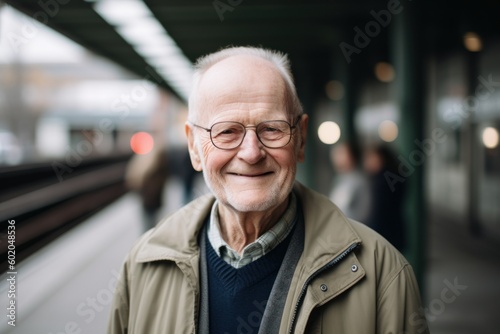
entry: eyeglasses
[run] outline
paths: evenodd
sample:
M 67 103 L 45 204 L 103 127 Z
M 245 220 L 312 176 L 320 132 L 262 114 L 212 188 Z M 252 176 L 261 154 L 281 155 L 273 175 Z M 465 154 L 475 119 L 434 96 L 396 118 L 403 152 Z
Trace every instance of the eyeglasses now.
M 223 150 L 229 150 L 237 148 L 241 145 L 246 134 L 246 130 L 252 128 L 255 130 L 258 139 L 266 148 L 280 148 L 285 146 L 290 142 L 293 129 L 295 129 L 302 115 L 300 115 L 292 126 L 288 121 L 281 120 L 265 121 L 253 126 L 246 126 L 239 122 L 227 121 L 214 123 L 211 128 L 207 128 L 191 123 L 194 126 L 204 130 L 210 133 L 210 138 L 214 146 Z

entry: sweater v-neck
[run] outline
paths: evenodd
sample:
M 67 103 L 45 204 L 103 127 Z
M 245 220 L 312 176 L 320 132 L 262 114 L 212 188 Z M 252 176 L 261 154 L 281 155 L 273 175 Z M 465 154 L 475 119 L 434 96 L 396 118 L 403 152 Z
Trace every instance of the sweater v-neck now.
M 206 242 L 208 267 L 217 280 L 227 289 L 233 293 L 249 288 L 257 284 L 271 275 L 276 275 L 280 267 L 287 250 L 293 232 L 270 252 L 264 256 L 240 268 L 235 268 L 219 257 L 211 245 L 207 238 Z

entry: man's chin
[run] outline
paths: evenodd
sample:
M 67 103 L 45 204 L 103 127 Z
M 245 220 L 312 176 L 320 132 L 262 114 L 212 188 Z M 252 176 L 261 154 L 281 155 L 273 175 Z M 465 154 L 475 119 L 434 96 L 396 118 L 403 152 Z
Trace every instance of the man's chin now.
M 237 211 L 242 212 L 251 212 L 264 211 L 268 210 L 277 205 L 277 199 L 267 196 L 265 197 L 260 194 L 255 194 L 252 196 L 241 196 L 244 194 L 240 194 L 228 199 L 228 203 L 230 207 Z

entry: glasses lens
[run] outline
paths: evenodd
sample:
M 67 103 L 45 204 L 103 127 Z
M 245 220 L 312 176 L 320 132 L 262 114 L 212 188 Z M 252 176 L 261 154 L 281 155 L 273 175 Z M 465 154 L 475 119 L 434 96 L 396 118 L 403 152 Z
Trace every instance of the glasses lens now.
M 279 148 L 287 145 L 291 137 L 291 127 L 289 123 L 285 121 L 266 121 L 257 125 L 256 132 L 259 139 L 266 147 L 273 148 Z M 220 122 L 213 125 L 210 132 L 212 142 L 217 147 L 221 149 L 232 149 L 238 147 L 241 143 L 245 134 L 245 128 L 243 124 L 236 122 Z
M 211 138 L 214 145 L 219 148 L 224 149 L 229 149 L 237 147 L 240 143 L 245 133 L 245 129 L 243 125 L 239 123 L 233 122 L 220 122 L 213 125 L 211 129 Z
M 289 143 L 291 130 L 289 123 L 285 121 L 267 121 L 259 124 L 256 131 L 262 143 L 266 146 L 272 148 L 278 148 L 284 146 Z

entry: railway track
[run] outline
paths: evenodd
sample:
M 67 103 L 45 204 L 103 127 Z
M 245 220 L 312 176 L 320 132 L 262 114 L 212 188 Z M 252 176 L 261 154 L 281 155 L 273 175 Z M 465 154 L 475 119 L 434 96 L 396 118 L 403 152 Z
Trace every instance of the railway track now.
M 130 155 L 98 159 L 87 161 L 78 166 L 68 177 L 60 181 L 55 173 L 51 163 L 0 168 L 0 272 L 5 272 L 7 268 L 7 228 L 9 220 L 15 220 L 16 231 L 15 236 L 16 262 L 18 263 L 93 214 L 118 198 L 127 191 L 124 182 L 124 176 L 127 163 Z

